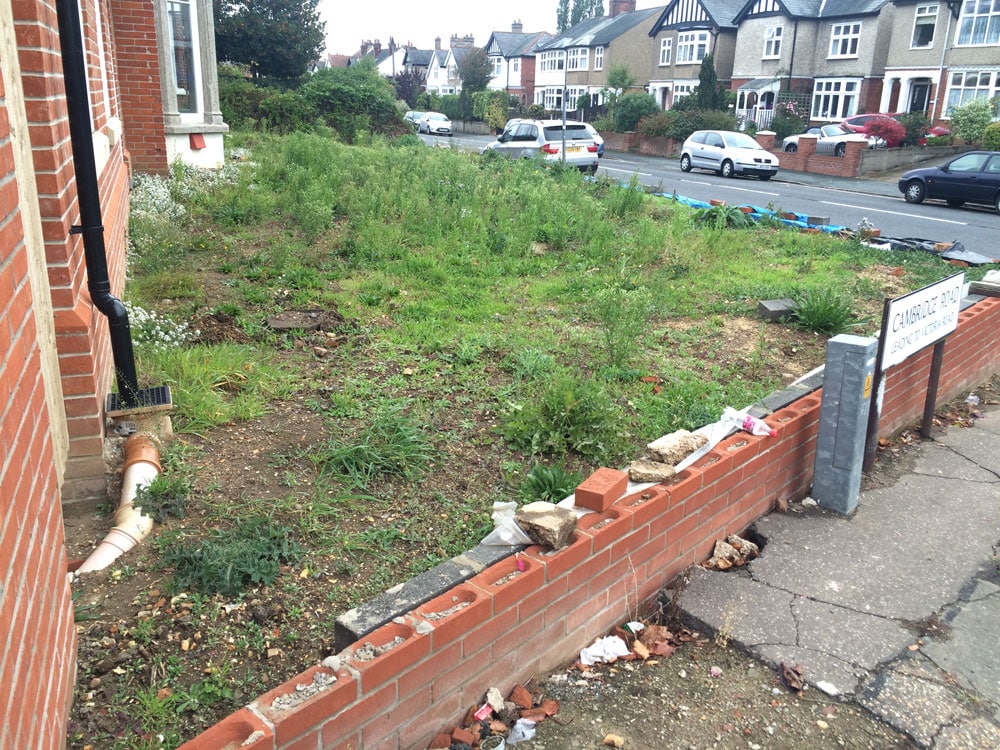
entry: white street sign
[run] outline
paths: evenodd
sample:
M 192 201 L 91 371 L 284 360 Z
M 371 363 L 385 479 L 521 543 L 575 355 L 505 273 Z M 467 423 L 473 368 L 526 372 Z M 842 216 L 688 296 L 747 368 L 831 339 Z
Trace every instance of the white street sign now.
M 887 319 L 883 324 L 885 340 L 882 348 L 881 371 L 907 360 L 909 356 L 941 339 L 956 329 L 964 285 L 964 271 L 938 282 L 891 301 L 888 308 Z

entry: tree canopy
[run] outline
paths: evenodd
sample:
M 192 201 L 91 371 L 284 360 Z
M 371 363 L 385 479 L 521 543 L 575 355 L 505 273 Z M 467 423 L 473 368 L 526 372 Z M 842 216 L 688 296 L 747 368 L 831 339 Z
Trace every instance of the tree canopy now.
M 365 58 L 350 67 L 319 70 L 299 89 L 301 95 L 319 114 L 328 125 L 335 130 L 346 143 L 353 143 L 358 131 L 379 132 L 391 131 L 399 122 L 399 113 L 395 103 L 395 93 L 393 83 L 379 73 L 372 58 Z
M 311 63 L 318 59 L 325 43 L 325 25 L 319 16 L 317 8 L 319 0 L 213 0 L 217 55 L 219 60 L 246 66 L 254 79 L 292 80 L 305 75 Z
M 457 66 L 458 74 L 462 82 L 462 92 L 468 90 L 470 95 L 475 92 L 485 90 L 493 76 L 493 69 L 485 50 L 481 48 L 477 48 L 470 51 L 459 61 Z
M 560 33 L 586 19 L 604 16 L 604 7 L 603 0 L 573 0 L 571 5 L 570 0 L 559 0 L 557 11 L 556 30 Z

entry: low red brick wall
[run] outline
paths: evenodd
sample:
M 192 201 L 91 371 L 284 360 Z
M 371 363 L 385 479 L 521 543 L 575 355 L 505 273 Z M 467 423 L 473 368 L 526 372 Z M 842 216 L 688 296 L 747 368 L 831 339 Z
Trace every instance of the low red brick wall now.
M 455 725 L 492 685 L 506 693 L 513 685 L 573 659 L 581 648 L 624 620 L 643 615 L 660 588 L 687 567 L 707 559 L 717 538 L 740 532 L 771 509 L 779 498 L 799 499 L 809 491 L 812 474 L 822 392 L 815 392 L 774 413 L 767 420 L 779 433 L 773 438 L 739 433 L 728 438 L 672 481 L 619 499 L 603 513 L 583 518 L 569 546 L 552 555 L 532 546 L 522 556 L 524 571 L 518 571 L 511 556 L 397 621 L 387 624 L 361 640 L 379 647 L 399 638 L 398 645 L 370 661 L 353 660 L 348 648 L 338 673 L 318 666 L 266 694 L 185 746 L 181 750 L 216 750 L 220 748 L 356 750 L 360 748 L 424 748 L 441 728 Z M 961 313 L 958 330 L 948 340 L 939 392 L 940 401 L 947 401 L 1000 370 L 1000 299 L 988 299 Z M 924 352 L 889 372 L 882 423 L 884 435 L 921 417 L 929 354 Z M 300 685 L 323 685 L 334 675 L 337 679 L 306 699 Z M 438 620 L 432 615 L 452 608 L 457 600 L 466 606 Z

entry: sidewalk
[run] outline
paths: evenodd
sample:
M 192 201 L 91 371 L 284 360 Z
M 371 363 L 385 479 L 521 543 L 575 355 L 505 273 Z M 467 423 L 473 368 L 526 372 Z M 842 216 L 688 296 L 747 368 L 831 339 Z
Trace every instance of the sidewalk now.
M 867 194 L 879 195 L 894 198 L 903 198 L 897 186 L 897 172 L 887 173 L 883 175 L 870 175 L 866 177 L 840 177 L 829 175 L 801 172 L 783 169 L 774 177 L 774 182 L 786 182 Z
M 775 512 L 759 520 L 754 528 L 766 541 L 760 557 L 735 573 L 695 568 L 678 602 L 685 618 L 709 633 L 725 632 L 730 640 L 775 669 L 797 665 L 810 688 L 855 703 L 914 740 L 919 746 L 939 750 L 1000 749 L 1000 466 L 1000 406 L 989 406 L 972 427 L 949 426 L 907 453 L 912 462 L 893 485 L 864 491 L 857 510 L 849 517 L 796 504 L 786 513 Z

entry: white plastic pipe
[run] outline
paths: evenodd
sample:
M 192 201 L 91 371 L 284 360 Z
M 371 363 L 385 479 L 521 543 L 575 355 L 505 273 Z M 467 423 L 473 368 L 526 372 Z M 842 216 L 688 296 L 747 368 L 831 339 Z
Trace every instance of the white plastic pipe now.
M 133 435 L 126 441 L 122 491 L 119 507 L 115 515 L 115 525 L 105 538 L 76 571 L 74 575 L 105 569 L 120 556 L 134 547 L 148 535 L 153 526 L 153 519 L 143 513 L 141 507 L 135 507 L 134 501 L 140 489 L 147 488 L 160 472 L 159 451 L 154 441 L 150 436 L 138 433 Z

